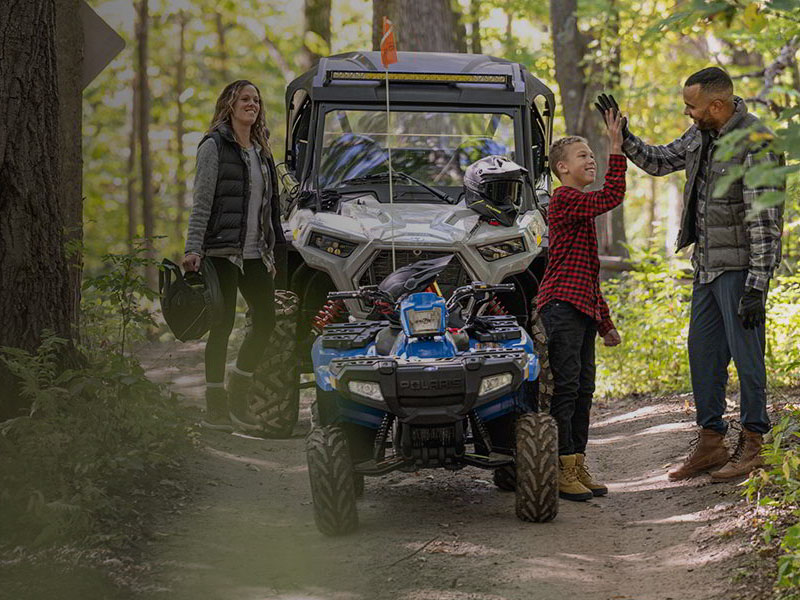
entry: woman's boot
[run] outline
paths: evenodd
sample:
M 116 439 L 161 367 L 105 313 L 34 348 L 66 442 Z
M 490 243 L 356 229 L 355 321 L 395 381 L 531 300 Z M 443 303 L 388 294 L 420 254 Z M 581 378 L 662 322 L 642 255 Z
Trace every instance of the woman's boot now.
M 248 373 L 239 369 L 234 367 L 229 374 L 228 381 L 228 396 L 230 415 L 231 420 L 238 430 L 245 432 L 257 432 L 261 430 L 261 425 L 249 409 L 249 403 L 253 382 L 253 373 Z
M 226 390 L 222 384 L 209 384 L 206 388 L 205 396 L 206 404 L 206 413 L 204 418 L 201 422 L 201 426 L 210 429 L 221 431 L 232 432 L 234 428 L 229 416 Z

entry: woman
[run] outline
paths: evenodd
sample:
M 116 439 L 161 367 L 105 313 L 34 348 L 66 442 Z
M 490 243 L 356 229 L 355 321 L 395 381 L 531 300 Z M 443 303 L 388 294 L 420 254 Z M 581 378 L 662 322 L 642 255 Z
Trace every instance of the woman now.
M 199 270 L 202 257 L 206 257 L 216 269 L 224 301 L 224 317 L 211 328 L 205 350 L 206 400 L 206 416 L 202 424 L 212 429 L 231 431 L 236 427 L 242 430 L 256 430 L 259 426 L 248 410 L 248 398 L 254 372 L 274 323 L 274 286 L 275 262 L 273 253 L 276 243 L 285 243 L 279 217 L 278 187 L 275 166 L 268 145 L 269 134 L 262 111 L 260 91 L 248 80 L 238 80 L 225 87 L 218 99 L 210 128 L 198 148 L 192 211 L 190 215 L 183 267 L 188 271 Z M 241 292 L 250 310 L 253 323 L 240 348 L 235 366 L 229 374 L 227 390 L 224 384 L 228 341 L 235 320 L 237 289 Z

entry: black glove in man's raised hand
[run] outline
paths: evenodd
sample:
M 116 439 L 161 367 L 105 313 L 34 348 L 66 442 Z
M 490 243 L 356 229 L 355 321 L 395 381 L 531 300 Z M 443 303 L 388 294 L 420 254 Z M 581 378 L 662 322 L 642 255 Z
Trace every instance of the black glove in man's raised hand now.
M 757 327 L 765 322 L 766 315 L 763 294 L 760 290 L 753 289 L 745 291 L 740 300 L 738 308 L 738 314 L 745 329 L 752 329 Z
M 619 106 L 613 95 L 607 94 L 600 94 L 597 98 L 595 106 L 600 113 L 605 123 L 606 119 L 606 114 L 608 110 L 613 110 L 617 114 L 621 113 Z M 627 137 L 629 133 L 627 125 L 627 117 L 623 117 L 622 127 L 623 137 Z

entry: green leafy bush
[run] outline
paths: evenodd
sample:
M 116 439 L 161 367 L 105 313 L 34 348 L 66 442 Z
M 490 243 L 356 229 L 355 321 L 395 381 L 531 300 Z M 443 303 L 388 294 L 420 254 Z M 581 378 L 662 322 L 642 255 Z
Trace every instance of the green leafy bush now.
M 652 392 L 687 391 L 691 389 L 688 361 L 687 344 L 692 288 L 692 277 L 674 261 L 668 261 L 655 252 L 630 249 L 633 270 L 602 284 L 603 292 L 612 312 L 612 316 L 624 342 L 620 346 L 613 348 L 598 347 L 597 360 L 598 393 L 613 396 Z M 800 329 L 800 274 L 777 275 L 772 284 L 768 297 L 767 346 L 766 357 L 769 384 L 773 389 L 800 385 L 800 346 L 797 342 L 797 333 Z M 731 368 L 732 384 L 736 384 L 735 371 Z
M 83 309 L 84 337 L 81 349 L 83 363 L 79 368 L 65 369 L 63 355 L 72 346 L 65 340 L 47 334 L 35 354 L 14 348 L 0 348 L 0 358 L 21 381 L 22 393 L 30 407 L 25 415 L 0 423 L 0 540 L 33 548 L 60 541 L 123 542 L 140 534 L 148 500 L 166 485 L 174 489 L 171 473 L 178 465 L 183 452 L 190 447 L 193 434 L 179 414 L 176 398 L 146 378 L 141 366 L 124 352 L 132 335 L 153 322 L 143 304 L 153 293 L 146 289 L 139 273 L 147 261 L 138 250 L 130 255 L 106 256 L 106 272 L 86 282 Z
M 675 262 L 668 261 L 657 252 L 630 250 L 634 270 L 602 284 L 603 294 L 612 310 L 612 317 L 623 340 L 622 344 L 614 348 L 599 348 L 597 355 L 598 393 L 619 396 L 631 394 L 683 390 L 690 384 L 686 346 L 691 298 L 691 281 Z
M 773 429 L 771 443 L 766 445 L 763 451 L 766 467 L 755 473 L 745 484 L 745 495 L 760 507 L 766 507 L 766 516 L 762 521 L 764 542 L 768 543 L 776 538 L 780 539 L 780 552 L 775 586 L 779 590 L 788 590 L 790 595 L 781 594 L 781 598 L 798 598 L 797 591 L 800 587 L 800 525 L 797 521 L 800 517 L 800 407 L 794 406 Z M 788 526 L 780 526 L 779 520 L 790 523 Z

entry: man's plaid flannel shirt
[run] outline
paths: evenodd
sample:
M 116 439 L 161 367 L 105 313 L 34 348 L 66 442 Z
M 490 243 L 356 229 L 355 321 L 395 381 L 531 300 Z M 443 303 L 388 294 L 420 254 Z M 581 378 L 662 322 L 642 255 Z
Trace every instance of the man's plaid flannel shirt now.
M 752 288 L 763 291 L 767 288 L 769 280 L 780 261 L 781 250 L 782 212 L 781 207 L 773 206 L 758 213 L 747 222 L 750 248 L 750 265 L 745 285 L 748 289 Z M 651 175 L 661 176 L 686 168 L 686 147 L 701 133 L 694 125 L 680 137 L 667 145 L 651 146 L 628 132 L 623 142 L 623 151 L 632 162 Z M 703 207 L 713 192 L 705 183 L 705 169 L 700 169 L 695 183 L 697 191 L 697 235 L 699 240 L 706 230 Z M 722 270 L 705 270 L 703 252 L 704 244 L 695 242 L 692 259 L 698 283 L 711 283 Z M 778 191 L 778 188 L 764 186 L 750 187 L 743 183 L 743 201 L 748 214 L 759 195 L 769 191 Z M 746 168 L 765 162 L 777 162 L 778 158 L 771 152 L 758 155 L 755 150 L 746 154 L 744 164 Z M 718 134 L 713 136 L 705 155 L 701 160 L 713 162 L 713 153 L 716 140 L 727 133 L 729 128 L 723 127 Z M 735 97 L 735 110 L 739 113 L 747 113 L 746 103 L 740 98 Z
M 585 192 L 564 185 L 555 190 L 549 204 L 548 213 L 549 236 L 550 242 L 547 267 L 537 298 L 537 305 L 540 310 L 549 301 L 560 300 L 568 302 L 597 322 L 598 332 L 602 337 L 614 328 L 608 306 L 602 296 L 599 284 L 599 261 L 595 218 L 621 204 L 624 198 L 625 191 L 626 158 L 621 155 L 611 154 L 603 188 L 593 192 Z

